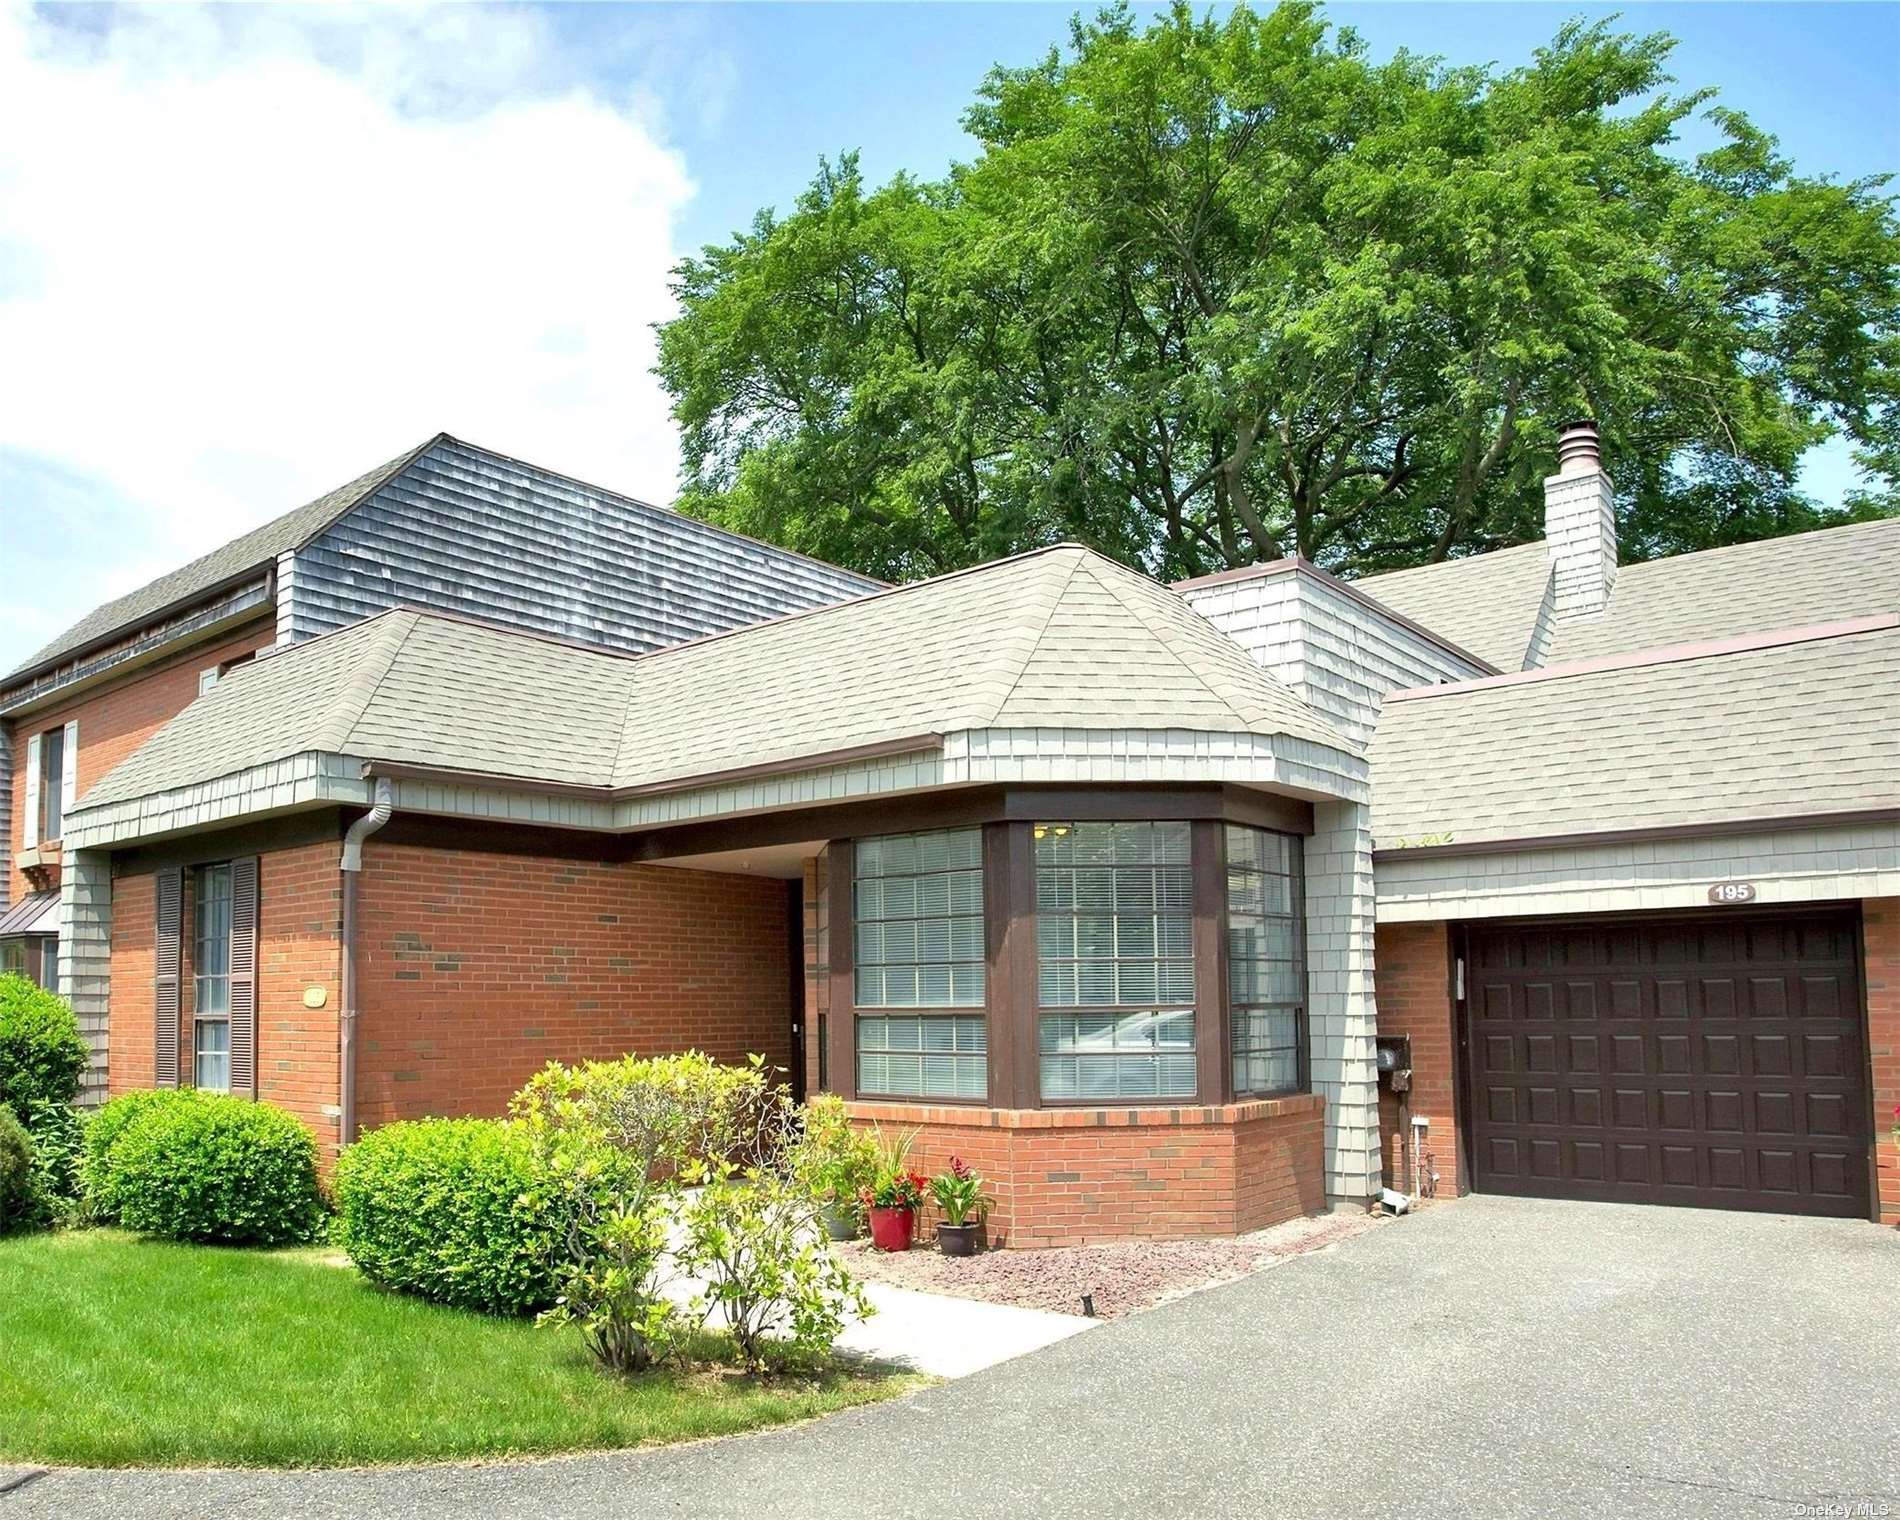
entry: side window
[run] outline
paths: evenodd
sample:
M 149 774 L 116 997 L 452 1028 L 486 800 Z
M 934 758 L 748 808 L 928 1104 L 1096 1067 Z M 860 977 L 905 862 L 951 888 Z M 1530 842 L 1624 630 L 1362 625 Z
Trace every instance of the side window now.
M 194 871 L 192 959 L 194 993 L 193 1012 L 193 1082 L 198 1088 L 228 1090 L 230 1086 L 230 1052 L 232 913 L 231 868 L 229 864 L 203 866 Z
M 67 761 L 65 728 L 53 728 L 40 735 L 40 769 L 38 795 L 39 811 L 39 842 L 50 843 L 60 840 L 66 787 L 65 780 Z

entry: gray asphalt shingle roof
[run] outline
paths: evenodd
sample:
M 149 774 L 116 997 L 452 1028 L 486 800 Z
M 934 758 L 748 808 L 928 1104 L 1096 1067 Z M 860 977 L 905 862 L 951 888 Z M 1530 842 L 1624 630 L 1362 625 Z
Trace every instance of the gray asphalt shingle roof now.
M 0 685 L 59 662 L 116 633 L 128 632 L 157 618 L 168 609 L 207 596 L 222 585 L 275 562 L 280 554 L 295 549 L 328 527 L 394 477 L 445 435 L 438 434 L 415 448 L 340 487 L 257 528 L 127 594 L 94 609 L 0 680 Z
M 312 750 L 535 781 L 632 788 L 963 728 L 1080 726 L 1289 734 L 1351 753 L 1352 745 L 1168 590 L 1082 547 L 1061 546 L 636 657 L 615 655 L 426 612 L 398 610 L 237 668 L 85 795 L 87 808 L 194 783 Z
M 1388 701 L 1370 749 L 1374 836 L 1381 848 L 1428 842 L 1464 844 L 1562 834 L 1834 813 L 1900 805 L 1900 627 L 1606 670 L 1552 671 L 1522 683 L 1450 685 L 1423 696 Z
M 1470 557 L 1365 577 L 1351 583 L 1383 605 L 1507 672 L 1522 670 L 1551 573 L 1545 546 L 1541 541 Z

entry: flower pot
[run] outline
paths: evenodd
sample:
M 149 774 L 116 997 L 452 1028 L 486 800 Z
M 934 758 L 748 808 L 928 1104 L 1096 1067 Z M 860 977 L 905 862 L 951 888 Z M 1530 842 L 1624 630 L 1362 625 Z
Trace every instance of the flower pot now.
M 915 1211 L 909 1207 L 873 1207 L 869 1211 L 872 1241 L 876 1249 L 889 1252 L 909 1251 L 913 1243 L 915 1228 Z
M 936 1226 L 940 1252 L 947 1257 L 968 1257 L 976 1254 L 979 1223 L 972 1222 L 956 1225 L 941 1222 Z
M 821 1218 L 829 1239 L 836 1241 L 848 1241 L 856 1238 L 860 1232 L 859 1218 L 856 1209 L 849 1204 L 833 1202 L 825 1205 L 821 1212 Z

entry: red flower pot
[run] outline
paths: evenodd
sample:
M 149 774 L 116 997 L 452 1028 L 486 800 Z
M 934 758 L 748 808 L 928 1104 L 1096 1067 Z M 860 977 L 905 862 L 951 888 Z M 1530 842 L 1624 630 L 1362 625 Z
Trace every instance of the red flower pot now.
M 888 1252 L 908 1251 L 912 1247 L 915 1230 L 915 1211 L 909 1207 L 874 1207 L 869 1210 L 872 1243 L 876 1249 Z

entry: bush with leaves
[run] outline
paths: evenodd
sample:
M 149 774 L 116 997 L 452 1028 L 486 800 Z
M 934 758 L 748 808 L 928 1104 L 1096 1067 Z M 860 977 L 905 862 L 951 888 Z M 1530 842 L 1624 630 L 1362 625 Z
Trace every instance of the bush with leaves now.
M 35 1168 L 43 1198 L 55 1222 L 63 1226 L 84 1222 L 80 1173 L 84 1153 L 85 1123 L 80 1113 L 68 1104 L 37 1100 L 29 1105 L 25 1127 L 33 1142 Z
M 222 1094 L 198 1093 L 194 1099 L 146 1105 L 109 1144 L 109 1198 L 119 1221 L 129 1229 L 189 1241 L 268 1245 L 304 1242 L 316 1237 L 322 1216 L 314 1138 L 297 1118 L 281 1108 Z
M 833 1094 L 816 1095 L 805 1105 L 802 1131 L 793 1154 L 800 1181 L 817 1194 L 821 1203 L 835 1210 L 862 1214 L 861 1197 L 875 1182 L 878 1165 L 878 1146 L 873 1134 L 851 1124 L 842 1099 Z
M 561 1213 L 537 1173 L 534 1149 L 522 1125 L 510 1121 L 464 1118 L 398 1122 L 370 1131 L 341 1154 L 335 1170 L 336 1240 L 372 1282 L 438 1302 L 491 1314 L 518 1315 L 544 1310 L 556 1300 L 556 1263 L 566 1237 Z
M 194 1088 L 172 1089 L 136 1089 L 106 1102 L 85 1125 L 83 1155 L 79 1163 L 80 1189 L 92 1218 L 104 1224 L 118 1219 L 117 1177 L 114 1162 L 118 1142 L 142 1116 L 156 1110 L 200 1102 L 207 1096 Z
M 681 1266 L 705 1285 L 695 1305 L 701 1316 L 725 1325 L 748 1370 L 763 1371 L 775 1356 L 810 1362 L 829 1351 L 850 1313 L 865 1318 L 872 1311 L 864 1293 L 826 1244 L 820 1216 L 827 1199 L 811 1186 L 797 1164 L 795 1109 L 781 1092 L 769 1097 L 749 1155 L 725 1155 L 710 1161 L 710 1179 L 686 1201 L 682 1213 Z
M 0 1236 L 44 1222 L 45 1207 L 36 1166 L 33 1143 L 24 1127 L 8 1107 L 0 1104 Z
M 30 1123 L 29 1112 L 35 1103 L 70 1105 L 77 1095 L 80 1078 L 88 1063 L 88 1052 L 72 1009 L 64 1000 L 16 974 L 0 974 L 0 1102 L 11 1108 L 22 1123 Z
M 547 1320 L 577 1325 L 592 1354 L 608 1369 L 622 1373 L 642 1371 L 673 1352 L 685 1327 L 667 1290 L 676 1268 L 667 1251 L 669 1229 L 684 1188 L 705 1179 L 708 1158 L 730 1154 L 741 1146 L 748 1116 L 768 1089 L 763 1066 L 724 1067 L 699 1052 L 588 1063 L 571 1069 L 552 1062 L 517 1094 L 512 1107 L 530 1140 L 544 1186 L 566 1220 L 566 1238 L 557 1277 L 559 1292 Z

